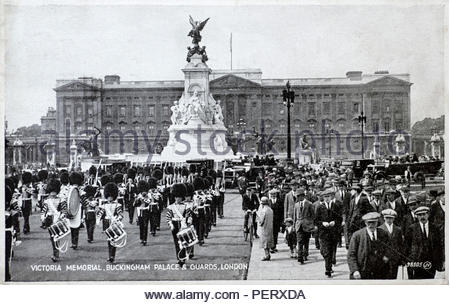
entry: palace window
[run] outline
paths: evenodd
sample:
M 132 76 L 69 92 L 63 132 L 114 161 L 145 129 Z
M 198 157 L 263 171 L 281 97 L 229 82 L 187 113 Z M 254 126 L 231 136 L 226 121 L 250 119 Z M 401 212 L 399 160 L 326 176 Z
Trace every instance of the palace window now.
M 353 106 L 353 113 L 359 113 L 360 104 L 358 103 L 354 103 Z
M 309 102 L 308 105 L 308 115 L 315 115 L 315 103 L 313 102 Z
M 330 113 L 330 102 L 323 102 L 323 114 L 325 115 L 329 115 Z
M 65 116 L 67 117 L 71 115 L 71 106 L 69 105 L 68 104 L 65 108 Z
M 372 131 L 374 132 L 378 132 L 379 130 L 379 122 L 377 121 L 373 121 L 372 124 Z
M 379 102 L 377 101 L 372 101 L 372 113 L 378 113 L 379 111 Z
M 338 109 L 337 113 L 340 115 L 344 115 L 345 113 L 345 102 L 338 102 Z
M 120 124 L 120 129 L 121 131 L 125 131 L 126 129 L 126 123 L 122 122 Z
M 149 115 L 150 117 L 154 117 L 155 115 L 155 107 L 152 105 L 150 105 L 149 108 Z
M 385 121 L 384 124 L 384 131 L 389 132 L 390 130 L 390 122 L 389 121 Z
M 396 121 L 395 124 L 395 129 L 397 130 L 401 130 L 403 126 L 402 121 Z
M 164 116 L 168 116 L 169 114 L 169 107 L 167 106 L 163 106 L 163 114 Z
M 119 116 L 124 117 L 126 116 L 126 107 L 124 106 L 120 106 L 119 111 Z
M 141 116 L 141 110 L 140 106 L 134 106 L 134 116 L 138 117 Z
M 91 106 L 90 105 L 87 109 L 89 117 L 90 116 L 94 115 L 93 114 L 93 107 Z

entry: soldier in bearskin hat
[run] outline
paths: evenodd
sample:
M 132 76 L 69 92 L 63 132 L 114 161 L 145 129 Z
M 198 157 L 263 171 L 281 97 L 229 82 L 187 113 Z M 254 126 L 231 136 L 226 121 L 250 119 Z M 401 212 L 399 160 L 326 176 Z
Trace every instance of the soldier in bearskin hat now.
M 129 223 L 132 224 L 133 222 L 135 208 L 134 210 L 134 202 L 136 194 L 136 185 L 134 181 L 136 175 L 136 171 L 134 168 L 130 168 L 127 172 L 127 182 L 125 186 L 125 203 L 128 210 L 129 218 Z
M 204 189 L 204 183 L 202 177 L 196 177 L 193 181 L 194 195 L 193 193 L 194 208 L 193 210 L 195 215 L 194 216 L 195 221 L 193 222 L 195 230 L 196 230 L 199 241 L 199 245 L 203 245 L 206 232 L 206 227 L 205 196 L 202 190 Z
M 32 198 L 31 198 L 34 192 L 34 189 L 32 183 L 32 174 L 29 172 L 24 172 L 22 175 L 22 185 L 21 189 L 22 199 L 22 215 L 24 219 L 23 233 L 27 235 L 30 231 L 29 217 L 30 217 L 32 210 Z
M 91 185 L 87 185 L 84 189 L 84 193 L 81 197 L 82 206 L 85 212 L 85 221 L 87 233 L 87 238 L 88 243 L 92 243 L 94 239 L 94 233 L 96 222 L 96 210 L 98 206 L 98 201 L 95 197 L 96 191 L 96 187 Z
M 66 201 L 56 195 L 60 193 L 61 183 L 56 179 L 53 178 L 48 181 L 46 191 L 48 195 L 47 199 L 44 202 L 43 207 L 41 213 L 42 228 L 46 229 L 57 222 L 66 218 L 68 213 Z M 52 237 L 51 231 L 49 229 L 50 238 L 52 246 L 53 252 L 53 256 L 50 258 L 55 262 L 59 260 L 59 250 L 56 243 Z
M 157 225 L 156 229 L 160 231 L 161 216 L 162 210 L 167 206 L 167 202 L 170 194 L 170 188 L 166 186 L 161 194 L 162 196 L 162 202 L 160 206 L 159 207 L 159 212 L 157 221 Z M 162 183 L 163 175 L 162 169 L 156 168 L 152 170 L 152 177 L 155 178 L 158 182 L 160 184 Z
M 181 184 L 174 184 L 171 189 L 171 192 L 175 199 L 174 203 L 168 206 L 166 216 L 168 225 L 171 230 L 175 247 L 176 255 L 179 265 L 183 266 L 187 258 L 186 249 L 180 249 L 180 246 L 178 242 L 177 234 L 181 229 L 185 228 L 192 223 L 192 218 L 189 210 L 183 200 L 186 195 L 186 189 L 185 185 L 180 183 Z
M 100 207 L 98 211 L 97 220 L 98 224 L 102 220 L 103 230 L 104 232 L 110 226 L 112 222 L 118 222 L 120 223 L 123 217 L 122 206 L 117 202 L 118 192 L 118 188 L 116 184 L 112 182 L 110 182 L 105 185 L 104 190 L 104 196 L 107 201 L 102 205 Z M 108 249 L 109 257 L 107 261 L 111 263 L 115 262 L 116 249 L 108 239 Z
M 196 222 L 198 222 L 198 219 L 195 213 L 195 206 L 193 198 L 194 192 L 194 187 L 192 183 L 184 183 L 186 190 L 185 203 L 190 215 L 191 215 L 192 219 L 192 225 L 196 226 Z M 193 258 L 194 256 L 194 246 L 192 246 L 188 248 L 189 255 L 189 259 Z
M 48 178 L 48 171 L 44 169 L 38 172 L 38 176 L 39 182 L 37 187 L 38 193 L 38 200 L 39 208 L 42 209 L 43 201 L 47 198 L 48 194 L 47 195 L 45 191 L 46 187 L 46 182 Z
M 97 168 L 93 165 L 89 168 L 88 172 L 89 176 L 87 182 L 88 185 L 96 185 L 96 181 L 95 181 L 97 173 Z
M 138 191 L 139 193 L 135 200 L 134 205 L 137 211 L 138 221 L 140 236 L 140 241 L 143 246 L 145 246 L 147 242 L 148 230 L 149 219 L 150 209 L 150 203 L 151 199 L 148 196 L 149 184 L 144 180 L 140 180 L 138 183 Z
M 151 177 L 148 182 L 149 191 L 148 189 L 148 195 L 151 200 L 150 207 L 150 231 L 153 236 L 157 235 L 156 234 L 156 230 L 160 228 L 161 213 L 163 209 L 163 198 L 162 194 L 158 191 L 157 186 L 157 181 L 155 178 Z
M 123 182 L 124 177 L 122 173 L 115 173 L 113 177 L 113 182 L 117 185 L 119 190 L 119 194 L 117 199 L 118 203 L 122 205 L 123 211 L 125 208 L 125 199 L 124 201 L 125 195 L 125 186 Z

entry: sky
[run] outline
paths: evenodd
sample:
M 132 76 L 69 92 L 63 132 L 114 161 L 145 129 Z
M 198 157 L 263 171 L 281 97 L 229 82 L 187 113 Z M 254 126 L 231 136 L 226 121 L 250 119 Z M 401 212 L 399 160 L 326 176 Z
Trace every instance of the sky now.
M 442 6 L 428 5 L 416 6 L 298 5 L 256 6 L 166 6 L 92 5 L 65 6 L 47 5 L 23 6 L 12 5 L 6 8 L 5 40 L 6 46 L 5 116 L 10 130 L 40 122 L 48 107 L 57 107 L 54 89 L 57 79 L 70 79 L 85 76 L 101 78 L 109 74 L 117 74 L 125 81 L 164 80 L 184 79 L 181 69 L 185 66 L 186 47 L 192 43 L 187 34 L 191 27 L 188 20 L 190 14 L 196 20 L 210 19 L 202 32 L 202 45 L 206 46 L 209 59 L 208 64 L 211 69 L 228 69 L 230 65 L 230 33 L 233 33 L 233 68 L 260 68 L 265 78 L 344 77 L 347 71 L 356 70 L 371 73 L 380 70 L 387 70 L 391 73 L 409 73 L 411 83 L 411 123 L 427 117 L 438 117 L 447 112 L 447 27 L 445 11 Z

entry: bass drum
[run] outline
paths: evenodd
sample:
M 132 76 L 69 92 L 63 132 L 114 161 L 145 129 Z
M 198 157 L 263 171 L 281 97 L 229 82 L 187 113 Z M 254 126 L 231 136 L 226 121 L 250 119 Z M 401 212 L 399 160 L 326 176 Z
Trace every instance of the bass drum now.
M 69 226 L 72 228 L 79 228 L 81 224 L 81 204 L 80 193 L 78 187 L 74 186 L 72 186 L 69 190 L 67 198 L 68 217 L 69 221 Z

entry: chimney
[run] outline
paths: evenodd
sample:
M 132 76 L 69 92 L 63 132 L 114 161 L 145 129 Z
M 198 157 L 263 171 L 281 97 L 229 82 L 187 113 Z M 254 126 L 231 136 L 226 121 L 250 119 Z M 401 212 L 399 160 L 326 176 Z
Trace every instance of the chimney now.
M 353 81 L 360 80 L 362 79 L 362 71 L 350 71 L 346 73 L 346 77 Z
M 105 85 L 120 84 L 120 76 L 116 75 L 106 75 L 104 78 Z

